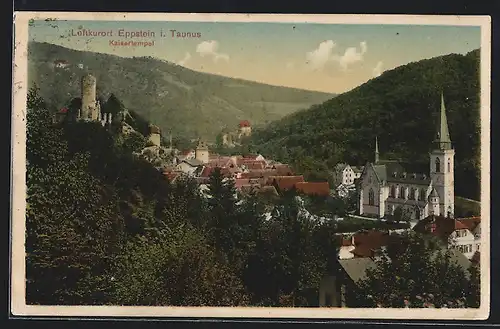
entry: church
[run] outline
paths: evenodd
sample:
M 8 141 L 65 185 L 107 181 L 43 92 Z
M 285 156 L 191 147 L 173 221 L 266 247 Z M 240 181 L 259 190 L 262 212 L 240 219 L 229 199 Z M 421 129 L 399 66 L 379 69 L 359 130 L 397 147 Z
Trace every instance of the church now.
M 434 143 L 434 148 L 430 153 L 429 174 L 423 173 L 408 173 L 402 164 L 396 161 L 384 160 L 379 160 L 378 143 L 377 139 L 375 145 L 375 162 L 366 164 L 359 180 L 359 214 L 362 215 L 382 218 L 389 215 L 393 215 L 396 209 L 400 208 L 412 219 L 423 219 L 430 215 L 447 216 L 453 217 L 454 211 L 454 158 L 455 152 L 452 145 L 448 128 L 445 105 L 443 95 L 441 95 L 441 104 L 437 134 Z

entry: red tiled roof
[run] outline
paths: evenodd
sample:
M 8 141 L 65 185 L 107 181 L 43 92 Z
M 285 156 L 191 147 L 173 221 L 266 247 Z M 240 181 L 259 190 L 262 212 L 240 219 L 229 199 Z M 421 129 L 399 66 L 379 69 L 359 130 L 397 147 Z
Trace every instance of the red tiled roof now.
M 477 217 L 479 216 L 475 217 L 461 218 L 456 218 L 456 221 L 458 221 L 468 229 L 471 231 L 473 231 L 481 221 L 481 217 Z
M 413 230 L 419 233 L 429 233 L 443 240 L 447 241 L 447 240 L 451 233 L 458 229 L 457 226 L 462 227 L 455 219 L 449 218 L 442 216 L 437 216 L 431 215 L 419 221 L 413 228 Z
M 192 150 L 185 150 L 180 153 L 183 155 L 188 155 L 194 151 Z
M 300 176 L 269 176 L 267 181 L 267 185 L 271 185 L 275 183 L 275 181 L 279 188 L 279 189 L 283 190 L 287 190 L 291 189 L 295 187 L 296 183 L 303 182 L 304 182 L 304 178 L 301 174 Z
M 454 221 L 455 225 L 455 230 L 464 229 L 468 229 L 467 225 L 466 225 L 460 221 L 456 220 Z
M 222 168 L 231 166 L 232 160 L 230 157 L 218 157 L 216 158 L 210 159 L 208 165 L 211 167 L 220 167 Z
M 297 190 L 305 194 L 310 195 L 314 195 L 327 196 L 330 194 L 330 190 L 329 183 L 327 182 L 298 182 L 295 186 Z
M 250 122 L 247 120 L 242 120 L 241 122 L 240 120 L 239 127 L 250 127 Z
M 388 244 L 389 240 L 389 234 L 386 232 L 375 230 L 360 232 L 354 234 L 354 244 L 356 247 L 363 246 L 369 247 L 371 249 L 377 249 Z
M 252 170 L 254 170 L 265 169 L 266 165 L 265 161 L 246 160 L 240 161 L 242 160 L 238 160 L 238 164 L 239 166 L 243 166 L 244 165 L 247 169 Z
M 269 169 L 254 169 L 249 172 L 241 174 L 241 178 L 267 178 L 271 176 L 277 176 L 277 172 L 275 170 Z
M 232 175 L 228 168 L 212 167 L 204 167 L 204 168 L 200 176 L 201 177 L 209 177 L 216 168 L 220 168 L 221 174 L 225 177 L 231 177 Z
M 61 108 L 59 112 L 62 113 L 67 113 L 68 112 L 68 108 L 64 107 L 65 108 Z
M 289 167 L 290 166 L 285 164 L 281 164 L 279 165 L 274 165 L 273 168 L 277 170 L 278 175 L 283 176 L 290 176 L 294 175 L 294 174 L 293 170 Z

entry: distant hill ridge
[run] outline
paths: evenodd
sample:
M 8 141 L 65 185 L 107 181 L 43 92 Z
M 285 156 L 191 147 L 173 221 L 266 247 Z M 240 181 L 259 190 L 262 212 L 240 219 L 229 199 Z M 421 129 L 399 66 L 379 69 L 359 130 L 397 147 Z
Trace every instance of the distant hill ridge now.
M 428 154 L 436 133 L 436 123 L 442 92 L 445 100 L 451 138 L 456 151 L 455 185 L 457 195 L 480 200 L 480 117 L 479 48 L 465 55 L 453 54 L 423 60 L 407 64 L 385 72 L 379 77 L 371 80 L 350 91 L 303 111 L 296 112 L 272 123 L 263 129 L 254 130 L 252 139 L 258 150 L 265 155 L 272 154 L 288 161 L 306 157 L 310 160 L 314 159 L 320 167 L 332 168 L 337 162 L 346 162 L 360 166 L 368 161 L 373 161 L 375 137 L 378 137 L 381 158 L 400 158 L 414 164 L 420 164 L 423 169 L 428 169 Z M 299 166 L 312 166 L 302 162 Z
M 249 120 L 254 125 L 261 125 L 281 118 L 286 115 L 322 102 L 335 96 L 331 94 L 270 85 L 194 71 L 167 61 L 148 57 L 139 57 L 127 58 L 114 55 L 75 50 L 48 43 L 30 42 L 28 47 L 29 55 L 29 82 L 38 84 L 42 96 L 55 108 L 62 106 L 80 94 L 80 77 L 85 73 L 92 73 L 97 79 L 98 95 L 104 99 L 113 93 L 121 100 L 126 108 L 134 111 L 146 119 L 156 124 L 164 131 L 170 131 L 174 134 L 189 138 L 203 137 L 213 141 L 222 128 L 234 126 L 241 120 Z M 67 64 L 57 67 L 53 64 L 58 60 L 64 60 Z

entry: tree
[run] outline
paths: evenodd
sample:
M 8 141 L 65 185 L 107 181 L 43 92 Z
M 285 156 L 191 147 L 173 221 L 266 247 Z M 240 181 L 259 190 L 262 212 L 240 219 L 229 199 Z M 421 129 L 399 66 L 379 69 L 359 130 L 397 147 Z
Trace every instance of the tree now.
M 358 300 L 360 307 L 433 307 L 437 308 L 448 307 L 477 307 L 470 303 L 470 295 L 476 293 L 477 287 L 471 284 L 469 269 L 464 269 L 454 261 L 451 255 L 452 251 L 441 245 L 441 241 L 412 232 L 399 236 L 394 236 L 388 247 L 375 262 L 376 267 L 367 271 L 367 278 L 359 283 L 358 288 L 352 297 Z
M 129 243 L 116 263 L 113 285 L 114 291 L 112 303 L 121 305 L 176 306 L 244 306 L 248 301 L 243 287 L 240 281 L 234 274 L 229 266 L 219 262 L 216 251 L 211 248 L 203 236 L 188 225 L 179 225 L 175 227 L 161 229 L 156 237 L 141 237 Z
M 134 152 L 140 152 L 144 147 L 145 149 L 147 140 L 141 134 L 134 132 L 133 132 L 126 136 L 123 142 L 123 147 L 125 151 L 133 153 Z
M 389 216 L 389 219 L 397 223 L 404 222 L 409 222 L 411 219 L 410 209 L 400 206 L 399 206 L 395 209 L 393 214 Z
M 237 242 L 234 239 L 233 231 L 237 225 L 235 220 L 237 212 L 234 182 L 235 181 L 224 178 L 220 168 L 216 167 L 210 175 L 208 184 L 209 188 L 208 210 L 210 218 L 208 228 L 210 234 L 213 238 L 216 246 L 226 253 L 230 252 L 234 247 Z

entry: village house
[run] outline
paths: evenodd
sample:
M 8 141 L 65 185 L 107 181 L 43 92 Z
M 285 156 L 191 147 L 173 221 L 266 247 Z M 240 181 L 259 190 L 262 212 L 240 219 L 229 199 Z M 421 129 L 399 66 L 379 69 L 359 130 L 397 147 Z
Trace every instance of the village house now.
M 363 167 L 359 167 L 351 166 L 345 163 L 340 163 L 335 166 L 332 174 L 334 183 L 337 188 L 339 185 L 348 186 L 354 186 L 355 180 L 361 177 Z
M 176 170 L 184 173 L 188 175 L 193 176 L 200 167 L 202 167 L 203 163 L 197 159 L 193 158 L 189 159 L 188 159 L 180 161 L 176 166 Z
M 453 248 L 464 254 L 468 259 L 472 259 L 476 253 L 480 254 L 481 238 L 481 224 L 480 217 L 458 218 L 453 218 L 432 215 L 419 221 L 413 228 L 414 231 L 424 234 L 430 234 L 436 236 L 446 244 L 449 248 Z

